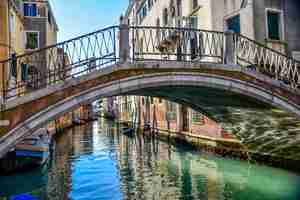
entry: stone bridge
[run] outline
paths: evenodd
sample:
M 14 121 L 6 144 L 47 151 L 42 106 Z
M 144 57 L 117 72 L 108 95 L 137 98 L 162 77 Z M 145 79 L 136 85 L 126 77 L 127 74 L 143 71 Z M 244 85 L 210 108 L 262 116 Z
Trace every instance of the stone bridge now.
M 161 97 L 173 101 L 187 105 L 203 113 L 220 123 L 224 129 L 235 134 L 252 150 L 289 157 L 300 155 L 300 94 L 298 90 L 299 63 L 290 58 L 245 37 L 228 32 L 224 33 L 204 30 L 158 27 L 130 27 L 125 24 L 119 26 L 111 27 L 92 33 L 27 54 L 15 57 L 0 63 L 2 74 L 9 74 L 11 78 L 7 81 L 3 81 L 1 112 L 2 125 L 0 129 L 0 155 L 3 155 L 18 142 L 43 125 L 81 105 L 89 103 L 100 98 L 123 95 L 137 95 Z M 47 65 L 48 72 L 42 74 L 38 69 Z

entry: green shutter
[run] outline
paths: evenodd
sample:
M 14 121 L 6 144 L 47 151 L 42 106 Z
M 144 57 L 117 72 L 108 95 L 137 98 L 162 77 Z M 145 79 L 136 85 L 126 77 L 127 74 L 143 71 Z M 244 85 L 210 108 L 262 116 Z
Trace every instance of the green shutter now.
M 274 40 L 280 40 L 280 17 L 279 13 L 272 12 L 268 12 L 267 18 L 268 22 L 268 38 Z

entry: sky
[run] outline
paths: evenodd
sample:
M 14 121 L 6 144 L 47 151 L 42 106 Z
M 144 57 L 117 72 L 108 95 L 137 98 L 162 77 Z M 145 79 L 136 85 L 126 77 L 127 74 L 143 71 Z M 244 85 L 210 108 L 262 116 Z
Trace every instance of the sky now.
M 59 27 L 58 41 L 63 41 L 87 33 L 104 28 L 105 27 L 118 24 L 120 15 L 125 12 L 128 5 L 128 0 L 50 0 L 57 23 Z

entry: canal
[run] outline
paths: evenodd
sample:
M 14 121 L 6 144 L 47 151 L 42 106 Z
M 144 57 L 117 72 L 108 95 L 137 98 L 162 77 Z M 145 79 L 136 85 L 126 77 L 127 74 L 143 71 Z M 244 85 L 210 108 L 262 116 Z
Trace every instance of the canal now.
M 48 165 L 29 171 L 6 176 L 0 176 L 0 200 L 7 199 L 16 194 L 28 193 L 42 200 L 47 199 L 61 200 L 65 199 L 80 200 L 108 200 L 135 199 L 140 200 L 144 199 L 159 200 L 175 199 L 198 200 L 221 200 L 225 199 L 240 200 L 299 200 L 300 177 L 291 172 L 275 168 L 252 164 L 246 161 L 242 161 L 221 157 L 200 151 L 186 145 L 180 144 L 174 145 L 141 134 L 134 137 L 129 137 L 119 133 L 119 125 L 99 121 L 72 128 L 57 136 L 55 140 L 55 149 Z

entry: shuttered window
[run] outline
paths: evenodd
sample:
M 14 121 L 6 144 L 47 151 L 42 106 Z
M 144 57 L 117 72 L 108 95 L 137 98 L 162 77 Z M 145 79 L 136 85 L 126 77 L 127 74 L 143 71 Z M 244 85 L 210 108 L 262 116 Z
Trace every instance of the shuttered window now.
M 267 14 L 268 33 L 268 39 L 275 40 L 280 40 L 280 13 L 272 11 L 268 11 Z
M 35 3 L 24 3 L 24 16 L 37 16 L 37 7 Z
M 28 49 L 32 50 L 40 48 L 39 47 L 39 33 L 37 32 L 26 32 L 25 48 Z

